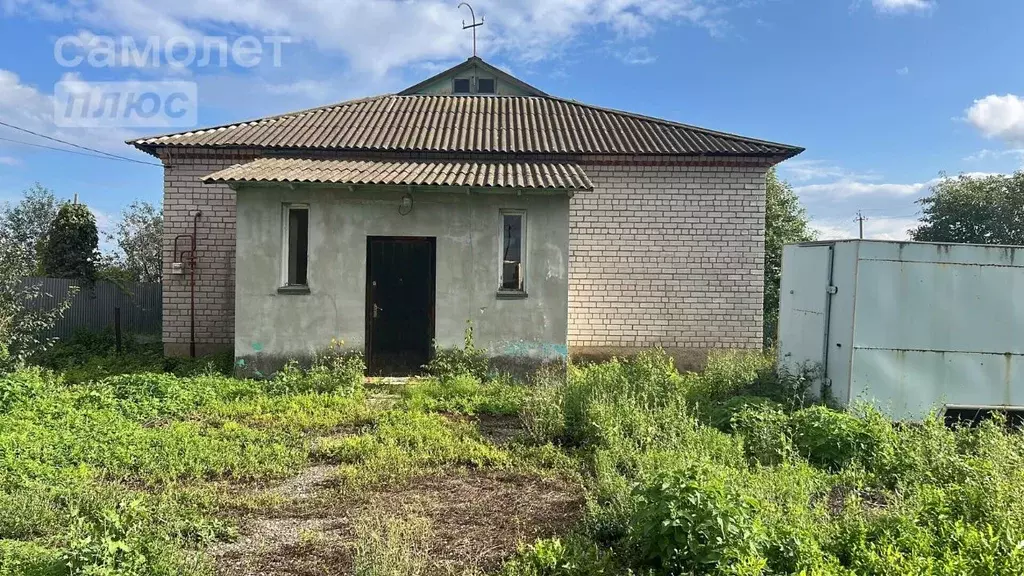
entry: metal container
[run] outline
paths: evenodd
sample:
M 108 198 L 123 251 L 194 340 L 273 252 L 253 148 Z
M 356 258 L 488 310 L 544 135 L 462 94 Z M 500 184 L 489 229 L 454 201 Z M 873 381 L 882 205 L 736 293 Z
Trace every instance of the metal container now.
M 933 411 L 1008 409 L 1024 409 L 1024 247 L 851 240 L 795 244 L 784 246 L 778 342 L 778 363 L 783 370 L 819 369 L 818 391 L 844 406 L 859 400 L 872 403 L 896 420 L 921 420 Z

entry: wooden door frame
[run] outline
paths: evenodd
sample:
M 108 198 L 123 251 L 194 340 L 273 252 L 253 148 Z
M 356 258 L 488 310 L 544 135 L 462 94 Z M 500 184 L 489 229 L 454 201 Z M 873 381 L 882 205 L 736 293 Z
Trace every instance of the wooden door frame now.
M 433 347 L 436 336 L 436 292 L 437 270 L 437 238 L 433 236 L 396 236 L 366 235 L 365 284 L 365 356 L 367 373 L 371 373 L 374 367 L 372 356 L 374 288 L 372 284 L 372 246 L 374 242 L 409 242 L 429 245 L 431 258 L 430 268 L 429 293 L 430 305 L 428 317 L 429 349 L 429 358 L 433 358 Z

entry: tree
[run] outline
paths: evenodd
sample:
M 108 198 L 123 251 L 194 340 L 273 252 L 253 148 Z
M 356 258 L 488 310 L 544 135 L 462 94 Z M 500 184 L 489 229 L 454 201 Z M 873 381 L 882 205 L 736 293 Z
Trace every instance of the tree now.
M 777 331 L 779 307 L 779 290 L 781 278 L 782 249 L 785 244 L 813 240 L 816 236 L 810 227 L 806 212 L 789 183 L 779 179 L 774 168 L 767 175 L 766 190 L 764 276 L 764 301 L 763 330 L 764 346 L 769 347 L 774 345 Z
M 124 210 L 114 232 L 105 235 L 112 241 L 116 242 L 118 248 L 108 268 L 119 269 L 123 273 L 118 275 L 123 279 L 141 282 L 157 282 L 161 281 L 162 265 L 162 211 L 145 201 L 136 201 Z
M 58 211 L 60 203 L 52 191 L 38 183 L 24 191 L 24 197 L 16 204 L 5 203 L 0 210 L 0 236 L 3 236 L 8 247 L 14 246 L 20 256 L 25 259 L 25 265 L 32 274 L 39 272 L 41 255 L 50 226 Z
M 56 217 L 53 221 L 49 230 L 43 256 L 43 272 L 50 277 L 81 279 L 91 282 L 95 280 L 99 256 L 98 247 L 98 233 L 95 218 L 85 205 L 71 203 L 64 203 L 59 209 Z
M 918 200 L 923 213 L 918 227 L 909 232 L 913 240 L 934 242 L 1024 245 L 1024 172 L 1018 172 L 1011 176 L 996 175 L 980 178 L 961 175 L 956 178 L 944 178 L 931 189 L 930 195 Z
M 25 246 L 9 237 L 0 237 L 0 374 L 20 368 L 30 356 L 48 348 L 56 339 L 40 336 L 47 330 L 66 312 L 77 289 L 73 286 L 64 300 L 59 302 L 48 302 L 53 297 L 42 292 L 40 285 L 27 282 L 25 278 L 34 272 L 26 265 L 30 259 Z

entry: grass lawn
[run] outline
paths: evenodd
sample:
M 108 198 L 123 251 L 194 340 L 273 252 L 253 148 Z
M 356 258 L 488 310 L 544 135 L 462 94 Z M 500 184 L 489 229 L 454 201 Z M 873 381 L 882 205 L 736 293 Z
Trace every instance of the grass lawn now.
M 355 574 L 359 575 L 496 574 L 507 576 L 618 574 L 825 575 L 883 574 L 1024 575 L 1024 443 L 995 423 L 950 431 L 936 419 L 919 425 L 893 425 L 868 407 L 846 413 L 803 403 L 801 378 L 773 375 L 768 357 L 732 354 L 714 357 L 705 372 L 679 374 L 664 355 L 653 351 L 630 361 L 570 367 L 567 374 L 546 373 L 525 384 L 502 378 L 480 380 L 479 368 L 448 357 L 445 372 L 431 378 L 364 384 L 357 358 L 329 357 L 308 372 L 293 367 L 266 381 L 232 379 L 198 364 L 182 375 L 159 372 L 157 361 L 87 360 L 0 376 L 0 575 Z

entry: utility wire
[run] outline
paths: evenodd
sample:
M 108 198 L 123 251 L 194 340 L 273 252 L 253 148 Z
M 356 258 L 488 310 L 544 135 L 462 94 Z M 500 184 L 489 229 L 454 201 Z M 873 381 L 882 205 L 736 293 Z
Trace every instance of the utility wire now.
M 80 145 L 53 137 L 38 133 L 31 130 L 0 121 L 0 126 L 4 126 L 26 133 L 49 140 L 98 154 L 103 156 L 96 156 L 103 158 L 124 161 L 153 166 L 163 167 L 163 165 L 151 162 L 148 162 L 121 156 L 85 146 Z M 68 152 L 72 152 L 70 150 L 55 148 L 51 149 Z M 33 145 L 29 143 L 21 142 L 19 143 Z
M 117 159 L 101 155 L 78 151 L 35 143 L 28 142 L 20 140 L 3 137 L 0 137 L 0 141 L 4 141 L 16 144 L 41 148 L 49 150 L 58 151 L 93 158 L 109 160 L 115 160 Z

